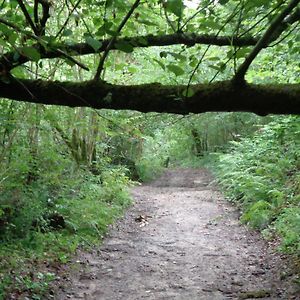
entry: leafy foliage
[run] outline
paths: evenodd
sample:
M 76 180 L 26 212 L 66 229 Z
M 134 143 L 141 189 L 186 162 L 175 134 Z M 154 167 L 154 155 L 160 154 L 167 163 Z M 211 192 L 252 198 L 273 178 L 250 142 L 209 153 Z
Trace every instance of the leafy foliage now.
M 216 166 L 220 182 L 224 187 L 229 198 L 236 202 L 243 212 L 242 220 L 258 230 L 273 230 L 281 236 L 282 240 L 282 248 L 286 251 L 300 254 L 299 210 L 300 196 L 299 181 L 300 159 L 299 145 L 300 137 L 299 117 L 293 116 L 288 117 L 274 118 L 274 120 L 268 124 L 259 128 L 253 137 L 247 137 L 238 142 L 231 142 L 232 145 L 227 154 L 218 154 Z

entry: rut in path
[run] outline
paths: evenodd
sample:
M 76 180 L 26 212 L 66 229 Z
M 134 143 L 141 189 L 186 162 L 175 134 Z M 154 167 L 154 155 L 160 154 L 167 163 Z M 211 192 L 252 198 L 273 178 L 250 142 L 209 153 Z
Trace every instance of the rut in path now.
M 265 242 L 255 233 L 239 223 L 237 211 L 228 203 L 216 189 L 208 172 L 202 169 L 174 169 L 166 172 L 162 177 L 148 185 L 136 186 L 132 192 L 136 203 L 117 224 L 113 227 L 100 248 L 90 253 L 84 253 L 79 256 L 81 270 L 72 275 L 69 287 L 59 293 L 55 299 L 101 299 L 106 300 L 165 299 L 200 300 L 249 299 L 253 298 L 268 299 L 300 299 L 292 290 L 292 286 L 289 281 L 281 281 L 280 276 L 285 270 L 284 260 L 269 250 Z

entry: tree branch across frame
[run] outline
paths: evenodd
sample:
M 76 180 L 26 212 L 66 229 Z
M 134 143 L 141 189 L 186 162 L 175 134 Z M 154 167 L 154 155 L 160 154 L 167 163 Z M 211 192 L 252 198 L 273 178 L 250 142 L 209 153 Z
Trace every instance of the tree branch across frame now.
M 0 97 L 21 101 L 74 107 L 79 106 L 85 106 L 99 109 L 103 108 L 114 109 L 130 109 L 145 112 L 160 112 L 181 114 L 198 113 L 209 111 L 248 111 L 263 115 L 271 113 L 276 114 L 300 114 L 300 84 L 253 85 L 242 80 L 242 84 L 235 80 L 224 81 L 207 84 L 201 84 L 191 85 L 193 96 L 186 97 L 186 85 L 165 86 L 157 83 L 137 85 L 117 85 L 95 80 L 82 82 L 66 82 L 22 79 L 11 76 L 9 71 L 31 60 L 23 54 L 22 47 L 14 51 L 6 53 L 0 57 Z M 190 46 L 201 44 L 224 46 L 235 46 L 239 47 L 254 46 L 253 50 L 238 70 L 234 79 L 240 78 L 244 79 L 245 74 L 260 50 L 267 47 L 271 42 L 276 40 L 289 26 L 300 20 L 300 13 L 297 7 L 300 0 L 291 0 L 289 4 L 281 14 L 271 24 L 264 35 L 260 37 L 250 37 L 214 36 L 192 33 L 179 33 L 160 35 L 149 35 L 100 40 L 101 47 L 96 51 L 88 43 L 66 44 L 61 43 L 48 47 L 37 34 L 22 32 L 36 41 L 35 48 L 40 53 L 41 59 L 50 58 L 69 58 L 76 62 L 72 57 L 114 50 L 118 48 L 114 45 L 119 42 L 129 43 L 134 48 L 141 47 L 166 46 L 180 44 Z M 0 18 L 0 22 L 17 30 L 22 30 Z M 87 69 L 83 64 L 77 63 L 80 67 Z M 20 52 L 16 60 L 16 51 Z

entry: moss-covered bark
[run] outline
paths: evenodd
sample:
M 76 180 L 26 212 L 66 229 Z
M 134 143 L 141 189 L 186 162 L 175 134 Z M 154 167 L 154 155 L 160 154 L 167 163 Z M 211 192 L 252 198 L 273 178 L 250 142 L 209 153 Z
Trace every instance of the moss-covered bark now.
M 257 85 L 249 84 L 236 85 L 229 81 L 218 82 L 211 84 L 201 84 L 190 86 L 195 94 L 191 97 L 184 97 L 186 86 L 166 86 L 158 83 L 126 86 L 109 84 L 104 82 L 88 81 L 79 83 L 77 82 L 58 82 L 52 81 L 11 79 L 9 83 L 0 83 L 0 97 L 5 98 L 28 102 L 75 107 L 92 107 L 97 109 L 134 110 L 142 112 L 155 112 L 180 114 L 197 113 L 212 111 L 246 111 L 264 115 L 271 113 L 276 114 L 300 114 L 300 84 Z

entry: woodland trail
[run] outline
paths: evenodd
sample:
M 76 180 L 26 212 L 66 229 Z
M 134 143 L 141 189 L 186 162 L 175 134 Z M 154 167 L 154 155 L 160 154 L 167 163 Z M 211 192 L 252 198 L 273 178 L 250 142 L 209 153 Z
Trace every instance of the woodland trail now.
M 237 210 L 227 202 L 216 188 L 209 173 L 203 169 L 171 169 L 154 182 L 133 188 L 132 193 L 136 203 L 117 224 L 113 226 L 99 249 L 89 253 L 82 253 L 77 257 L 78 265 L 70 279 L 70 286 L 59 292 L 55 299 L 97 299 L 109 300 L 126 299 L 130 300 L 141 299 L 185 299 L 189 300 L 250 299 L 254 298 L 265 299 L 300 299 L 292 290 L 292 285 L 289 279 L 282 279 L 287 267 L 284 259 L 271 251 L 270 247 L 257 234 L 239 223 Z

